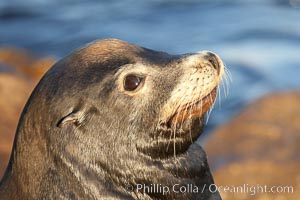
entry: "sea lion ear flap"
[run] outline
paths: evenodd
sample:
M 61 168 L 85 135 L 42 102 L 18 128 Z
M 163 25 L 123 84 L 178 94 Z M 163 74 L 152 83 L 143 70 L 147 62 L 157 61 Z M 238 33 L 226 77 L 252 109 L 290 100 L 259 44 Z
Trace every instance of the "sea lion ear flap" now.
M 97 108 L 93 106 L 85 107 L 86 106 L 82 106 L 79 108 L 74 110 L 68 114 L 67 114 L 60 119 L 57 124 L 57 127 L 61 128 L 67 125 L 73 125 L 77 127 L 82 125 L 90 120 L 93 115 L 98 114 L 99 114 L 99 112 Z
M 76 126 L 80 126 L 83 121 L 85 120 L 85 116 L 86 116 L 84 112 L 85 111 L 74 111 L 70 113 L 60 119 L 57 124 L 57 127 L 61 128 L 65 126 L 65 125 L 72 124 Z

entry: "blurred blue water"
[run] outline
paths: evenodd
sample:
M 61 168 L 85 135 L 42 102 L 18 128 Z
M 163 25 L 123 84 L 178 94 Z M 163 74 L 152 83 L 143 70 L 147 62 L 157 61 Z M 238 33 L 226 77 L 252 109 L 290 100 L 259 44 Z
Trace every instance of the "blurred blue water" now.
M 60 58 L 82 45 L 95 39 L 110 38 L 117 38 L 153 49 L 166 51 L 173 54 L 179 54 L 207 49 L 217 53 L 221 56 L 232 73 L 233 81 L 227 98 L 222 97 L 221 107 L 217 105 L 210 118 L 208 125 L 209 130 L 230 118 L 248 103 L 261 96 L 272 91 L 300 89 L 300 15 L 300 0 L 215 0 L 185 0 L 159 0 L 137 1 L 130 0 L 116 1 L 93 1 L 29 0 L 25 1 L 17 0 L 0 1 L 0 46 L 15 46 L 30 49 L 41 55 L 54 55 Z

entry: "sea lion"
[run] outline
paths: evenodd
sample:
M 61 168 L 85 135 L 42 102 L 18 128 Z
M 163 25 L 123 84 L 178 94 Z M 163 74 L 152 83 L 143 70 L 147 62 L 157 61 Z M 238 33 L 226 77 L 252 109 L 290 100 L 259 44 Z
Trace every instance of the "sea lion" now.
M 213 104 L 216 97 L 216 91 L 224 70 L 223 63 L 217 55 L 205 51 L 193 54 L 173 55 L 144 48 L 115 39 L 108 39 L 92 43 L 72 53 L 55 64 L 43 77 L 32 93 L 22 113 L 17 130 L 10 162 L 0 187 L 0 199 L 220 199 L 219 193 L 209 187 L 214 184 L 203 149 L 195 142 L 202 131 L 204 114 Z

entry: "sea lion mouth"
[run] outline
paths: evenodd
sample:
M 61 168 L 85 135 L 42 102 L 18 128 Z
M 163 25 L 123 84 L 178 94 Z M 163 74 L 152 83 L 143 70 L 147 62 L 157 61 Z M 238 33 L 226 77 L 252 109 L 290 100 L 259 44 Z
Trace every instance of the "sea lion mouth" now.
M 215 101 L 217 94 L 217 87 L 215 87 L 210 93 L 205 96 L 194 101 L 189 102 L 185 104 L 178 109 L 172 114 L 168 117 L 166 122 L 159 125 L 158 130 L 158 134 L 153 135 L 154 140 L 149 142 L 149 141 L 141 147 L 138 147 L 138 150 L 145 154 L 150 156 L 153 158 L 166 159 L 170 157 L 170 155 L 178 155 L 183 153 L 187 151 L 190 145 L 194 144 L 201 134 L 203 130 L 203 116 L 213 105 Z
M 169 129 L 176 128 L 179 126 L 183 127 L 182 126 L 183 123 L 188 120 L 193 120 L 193 119 L 202 117 L 213 105 L 215 101 L 217 94 L 217 85 L 209 94 L 202 98 L 198 100 L 191 102 L 185 104 L 178 109 L 168 117 L 166 121 L 161 123 L 162 126 L 166 126 Z M 179 133 L 181 132 L 180 130 Z

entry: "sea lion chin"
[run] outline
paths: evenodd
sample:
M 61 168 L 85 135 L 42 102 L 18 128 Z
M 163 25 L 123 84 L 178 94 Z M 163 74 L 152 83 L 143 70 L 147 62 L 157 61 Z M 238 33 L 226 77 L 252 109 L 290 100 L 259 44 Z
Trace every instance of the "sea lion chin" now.
M 45 75 L 34 90 L 24 109 L 19 122 L 9 165 L 0 186 L 0 199 L 193 199 L 220 199 L 218 192 L 212 192 L 203 185 L 214 184 L 207 162 L 205 152 L 195 141 L 202 132 L 204 114 L 213 106 L 216 96 L 216 89 L 223 75 L 224 65 L 220 58 L 215 53 L 204 51 L 191 54 L 173 55 L 148 49 L 115 39 L 108 39 L 95 42 L 75 51 L 55 64 Z M 176 193 L 171 191 L 165 194 L 148 190 L 138 190 L 137 184 L 151 185 L 158 184 L 170 188 L 175 184 L 182 185 L 193 184 L 203 190 L 198 193 Z

